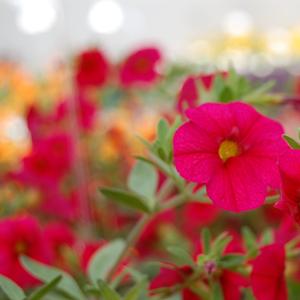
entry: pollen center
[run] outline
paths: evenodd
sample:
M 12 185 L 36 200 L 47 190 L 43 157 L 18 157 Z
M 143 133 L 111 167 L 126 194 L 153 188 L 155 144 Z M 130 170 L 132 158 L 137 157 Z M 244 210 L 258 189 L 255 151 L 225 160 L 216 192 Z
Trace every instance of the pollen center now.
M 15 246 L 15 252 L 18 254 L 23 254 L 25 253 L 27 249 L 27 245 L 23 242 L 19 241 L 21 242 L 17 242 Z
M 240 151 L 239 147 L 237 143 L 231 140 L 225 140 L 220 144 L 218 152 L 219 156 L 224 162 L 228 160 L 228 159 L 239 155 Z

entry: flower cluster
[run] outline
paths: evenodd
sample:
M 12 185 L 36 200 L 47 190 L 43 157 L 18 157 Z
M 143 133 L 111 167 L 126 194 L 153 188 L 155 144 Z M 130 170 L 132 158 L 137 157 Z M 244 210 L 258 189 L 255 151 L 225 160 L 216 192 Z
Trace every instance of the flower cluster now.
M 77 54 L 65 75 L 70 74 L 68 89 L 59 93 L 54 101 L 45 100 L 35 91 L 36 100 L 28 101 L 23 118 L 28 135 L 28 150 L 13 163 L 0 165 L 0 215 L 0 295 L 11 300 L 27 299 L 32 300 L 44 299 L 79 300 L 91 299 L 112 300 L 181 300 L 297 300 L 300 283 L 300 230 L 300 146 L 296 136 L 285 135 L 286 128 L 297 127 L 292 121 L 299 118 L 297 89 L 293 97 L 275 94 L 269 81 L 257 87 L 253 81 L 230 70 L 223 72 L 194 74 L 186 67 L 167 65 L 160 51 L 152 46 L 136 50 L 117 63 L 110 60 L 104 52 L 94 47 Z M 291 111 L 297 118 L 289 118 Z

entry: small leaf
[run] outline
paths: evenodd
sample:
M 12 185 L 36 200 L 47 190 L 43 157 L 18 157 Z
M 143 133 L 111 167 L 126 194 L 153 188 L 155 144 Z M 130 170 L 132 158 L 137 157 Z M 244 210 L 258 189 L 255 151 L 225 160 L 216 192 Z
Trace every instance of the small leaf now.
M 121 300 L 121 298 L 117 292 L 111 288 L 110 289 L 109 285 L 102 280 L 98 280 L 97 282 L 99 287 L 100 293 L 103 298 L 103 300 Z
M 222 256 L 219 262 L 222 268 L 234 268 L 241 265 L 244 262 L 245 258 L 243 255 L 237 254 L 229 254 Z
M 84 300 L 85 297 L 74 279 L 67 273 L 63 271 L 53 267 L 43 264 L 25 256 L 21 256 L 20 260 L 23 267 L 31 274 L 35 277 L 41 280 L 42 282 L 49 283 L 53 280 L 59 276 L 62 276 L 62 278 L 56 287 L 73 298 L 79 300 Z
M 252 256 L 250 257 L 254 256 L 258 248 L 257 241 L 256 243 L 256 238 L 252 231 L 248 228 L 247 227 L 243 227 L 242 230 L 242 234 L 245 244 L 246 247 L 248 251 L 248 255 Z
M 229 86 L 225 86 L 221 92 L 219 96 L 219 99 L 218 100 L 222 102 L 226 102 L 225 103 L 230 101 L 235 100 L 234 97 L 234 96 L 233 92 Z
M 33 292 L 29 297 L 28 300 L 39 300 L 41 299 L 47 294 L 55 288 L 61 280 L 62 278 L 62 276 L 61 275 L 57 277 L 53 279 L 53 280 L 46 284 L 41 287 Z
M 283 137 L 288 144 L 292 149 L 300 149 L 300 144 L 292 138 L 286 135 L 283 135 Z
M 158 138 L 158 139 L 160 142 L 164 142 L 166 138 L 169 128 L 167 127 L 169 127 L 167 121 L 165 119 L 161 119 L 158 124 L 157 132 Z
M 130 190 L 136 193 L 145 197 L 149 200 L 153 199 L 154 198 L 158 182 L 158 176 L 156 171 L 154 167 L 147 163 L 146 162 L 138 161 L 135 165 L 131 172 L 129 176 L 128 182 L 128 186 Z M 153 203 L 151 203 L 150 207 L 153 207 Z
M 8 278 L 2 275 L 0 275 L 0 286 L 3 291 L 7 296 L 10 300 L 22 300 L 26 298 L 26 296 L 23 290 L 14 282 Z
M 212 292 L 213 296 L 212 299 L 215 300 L 224 300 L 223 293 L 223 291 L 221 285 L 218 281 L 213 281 L 212 284 Z
M 222 255 L 225 249 L 230 242 L 231 242 L 232 238 L 233 237 L 229 236 L 228 235 L 225 231 L 225 233 L 220 234 L 215 240 L 213 243 L 212 247 L 212 251 L 211 251 L 212 256 L 217 256 L 215 257 L 220 258 Z
M 103 195 L 112 200 L 119 203 L 131 208 L 137 209 L 137 210 L 148 213 L 152 211 L 151 210 L 147 204 L 147 201 L 140 196 L 134 193 L 133 193 L 119 189 L 113 188 L 102 188 L 100 190 Z
M 194 261 L 188 252 L 181 248 L 182 247 L 171 246 L 166 249 L 183 264 L 186 265 L 194 266 L 195 265 Z
M 122 239 L 117 239 L 104 246 L 97 251 L 92 257 L 89 262 L 88 267 L 88 275 L 91 281 L 96 284 L 99 279 L 105 280 L 112 268 L 118 260 L 121 254 L 125 247 L 125 243 Z
M 146 280 L 143 280 L 135 285 L 134 287 L 130 289 L 126 295 L 125 294 L 124 300 L 138 300 L 142 294 L 143 293 L 147 292 L 147 284 L 148 284 Z
M 203 228 L 201 233 L 202 239 L 203 248 L 204 248 L 203 250 L 204 254 L 208 254 L 210 252 L 211 236 L 210 232 L 208 228 Z
M 263 232 L 261 242 L 261 245 L 268 245 L 273 243 L 274 239 L 274 237 L 273 230 L 269 229 L 267 229 Z

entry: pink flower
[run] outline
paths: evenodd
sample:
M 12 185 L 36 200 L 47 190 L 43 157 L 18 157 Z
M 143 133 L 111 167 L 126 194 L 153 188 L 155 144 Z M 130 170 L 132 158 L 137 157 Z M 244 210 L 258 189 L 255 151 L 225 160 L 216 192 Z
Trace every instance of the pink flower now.
M 90 49 L 81 53 L 77 59 L 77 67 L 75 75 L 75 78 L 79 88 L 94 87 L 100 87 L 105 84 L 108 77 L 110 68 L 109 63 L 104 54 L 97 49 Z
M 251 275 L 251 283 L 253 290 L 255 296 L 257 300 L 288 300 L 287 289 L 284 275 L 285 267 L 285 253 L 284 246 L 279 244 L 274 244 L 265 247 L 261 249 L 260 255 L 254 260 L 253 265 L 253 269 Z
M 28 155 L 24 157 L 22 163 L 23 163 L 21 171 L 15 175 L 15 178 L 20 180 L 23 182 L 39 187 L 52 186 L 54 182 L 58 182 L 71 168 L 74 158 L 74 147 L 72 139 L 68 134 L 62 133 L 57 133 L 39 141 Z
M 192 108 L 196 107 L 200 104 L 201 96 L 200 94 L 199 96 L 197 84 L 202 84 L 205 89 L 209 91 L 211 89 L 217 74 L 216 73 L 212 73 L 210 74 L 202 74 L 198 76 L 189 76 L 184 82 L 178 95 L 177 108 L 177 109 L 180 113 L 184 112 L 186 108 Z M 227 75 L 227 73 L 226 72 L 222 72 L 221 75 L 222 75 L 224 79 Z
M 68 269 L 68 261 L 66 260 L 66 256 L 64 252 L 66 248 L 70 248 L 74 246 L 75 242 L 75 238 L 74 234 L 70 228 L 70 227 L 63 223 L 59 222 L 48 223 L 44 230 L 44 234 L 47 239 L 55 261 L 55 265 L 66 270 Z
M 300 223 L 300 162 L 300 150 L 296 150 L 288 149 L 280 158 L 279 162 L 279 166 L 281 178 L 281 197 L 280 201 L 276 203 L 276 207 L 285 211 L 289 213 L 299 225 Z
M 184 124 L 176 131 L 173 142 L 175 166 L 182 177 L 189 181 L 195 182 L 206 185 L 208 195 L 216 205 L 226 210 L 238 212 L 257 208 L 263 204 L 269 187 L 279 187 L 279 174 L 277 166 L 277 159 L 287 146 L 281 137 L 283 130 L 280 124 L 256 112 L 250 105 L 238 101 L 226 104 L 214 103 L 208 103 L 187 111 L 187 116 L 190 120 Z
M 97 114 L 97 108 L 95 104 L 91 101 L 81 92 L 76 95 L 74 100 L 75 102 L 75 109 L 77 116 L 79 125 L 82 129 L 87 130 L 91 130 L 95 122 L 96 112 Z M 56 121 L 61 122 L 65 122 L 72 123 L 70 119 L 73 113 L 71 105 L 71 99 L 67 99 L 58 104 L 56 111 Z
M 121 67 L 120 72 L 120 80 L 121 84 L 125 87 L 129 87 L 135 85 L 145 85 L 153 83 L 157 79 L 159 75 L 156 69 L 161 60 L 161 54 L 158 49 L 154 48 L 143 48 L 138 50 L 130 55 L 130 56 L 126 58 Z
M 41 189 L 42 200 L 40 208 L 42 212 L 54 217 L 60 219 L 67 221 L 74 221 L 78 218 L 79 214 L 79 207 L 77 191 L 71 191 L 69 194 L 65 195 L 59 190 L 59 186 L 57 184 L 53 184 Z
M 0 224 L 0 273 L 10 278 L 21 286 L 24 287 L 29 287 L 37 283 L 37 280 L 35 279 L 24 270 L 19 261 L 19 255 L 25 255 L 44 263 L 49 263 L 51 260 L 51 255 L 45 235 L 42 232 L 37 220 L 30 216 L 23 216 L 21 217 L 1 219 Z

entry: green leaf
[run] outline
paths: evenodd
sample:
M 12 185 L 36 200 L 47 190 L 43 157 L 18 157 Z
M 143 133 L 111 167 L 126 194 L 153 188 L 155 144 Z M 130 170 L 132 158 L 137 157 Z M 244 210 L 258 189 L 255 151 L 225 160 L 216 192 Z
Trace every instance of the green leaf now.
M 103 298 L 103 300 L 121 300 L 121 298 L 117 292 L 111 288 L 110 289 L 109 285 L 102 280 L 98 280 L 97 282 L 99 287 L 100 293 Z
M 213 281 L 212 284 L 212 292 L 213 296 L 212 299 L 215 300 L 224 300 L 223 293 L 221 285 L 218 281 Z
M 285 140 L 292 149 L 300 149 L 300 144 L 292 138 L 286 135 L 283 135 L 284 140 Z
M 216 257 L 219 258 L 221 257 L 225 249 L 232 239 L 231 235 L 230 237 L 226 232 L 221 234 L 214 240 L 212 247 L 211 255 Z
M 145 280 L 143 280 L 135 285 L 134 287 L 130 289 L 126 295 L 125 294 L 124 300 L 136 300 L 140 299 L 141 295 L 147 293 L 147 288 L 148 282 Z
M 30 258 L 22 255 L 20 260 L 23 267 L 31 274 L 35 277 L 41 280 L 42 282 L 49 283 L 59 276 L 62 276 L 62 278 L 56 287 L 74 299 L 79 300 L 84 300 L 85 297 L 74 279 L 67 273 L 59 269 L 45 265 Z
M 219 262 L 222 268 L 234 268 L 239 266 L 244 262 L 245 258 L 243 255 L 239 254 L 229 254 L 222 256 Z
M 210 232 L 208 228 L 203 228 L 201 233 L 202 239 L 203 248 L 204 248 L 203 250 L 204 254 L 208 254 L 210 252 L 211 236 Z
M 219 96 L 219 99 L 218 100 L 222 102 L 226 102 L 225 103 L 236 99 L 234 99 L 234 94 L 232 90 L 229 86 L 225 86 L 221 92 Z
M 194 266 L 195 265 L 194 261 L 188 252 L 180 247 L 175 246 L 171 246 L 167 248 L 168 251 L 183 264 L 186 265 Z
M 58 276 L 48 283 L 44 285 L 38 289 L 33 292 L 29 297 L 28 300 L 37 300 L 41 299 L 47 294 L 55 288 L 61 280 L 62 278 L 61 274 L 60 276 Z
M 256 237 L 250 229 L 246 227 L 243 227 L 242 230 L 242 234 L 245 244 L 246 247 L 248 251 L 248 254 L 250 257 L 255 256 L 256 253 L 258 249 L 257 240 L 256 242 Z
M 8 278 L 2 275 L 0 275 L 0 286 L 3 291 L 7 296 L 10 300 L 22 300 L 26 298 L 26 296 L 23 290 L 14 282 Z
M 117 239 L 102 247 L 94 254 L 90 260 L 88 267 L 88 275 L 91 281 L 96 284 L 99 279 L 105 280 L 112 268 L 118 260 L 125 247 L 125 243 L 122 239 Z
M 274 240 L 274 237 L 273 230 L 269 228 L 270 229 L 266 229 L 263 233 L 262 235 L 261 244 L 262 246 L 272 244 Z
M 161 119 L 158 124 L 157 132 L 158 138 L 158 139 L 160 142 L 164 142 L 168 132 L 169 128 L 168 122 L 164 119 Z
M 148 163 L 140 161 L 138 161 L 133 168 L 129 176 L 128 182 L 128 186 L 130 190 L 138 194 L 147 198 L 149 206 L 153 209 L 155 198 L 155 194 L 158 182 L 158 176 L 156 171 L 154 167 Z
M 151 210 L 147 203 L 146 199 L 144 199 L 140 196 L 134 193 L 119 189 L 115 188 L 102 188 L 100 190 L 102 194 L 111 200 L 137 210 L 148 213 L 152 211 Z

